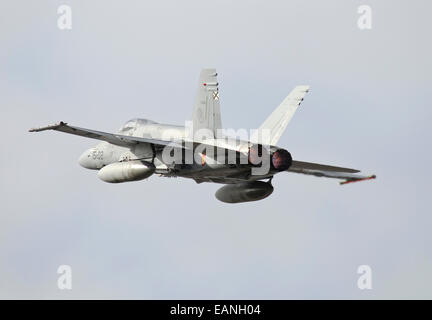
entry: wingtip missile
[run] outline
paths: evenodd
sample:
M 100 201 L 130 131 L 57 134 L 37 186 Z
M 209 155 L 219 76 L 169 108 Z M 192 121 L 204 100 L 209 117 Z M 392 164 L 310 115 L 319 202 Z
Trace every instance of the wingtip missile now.
M 67 123 L 61 121 L 55 124 L 41 127 L 35 128 L 31 128 L 27 131 L 32 132 L 38 132 L 48 130 L 55 129 L 65 125 L 67 125 Z
M 355 179 L 348 179 L 344 181 L 340 182 L 340 185 L 342 185 L 350 183 L 358 182 L 368 180 L 376 179 L 376 175 L 372 175 L 367 177 Z

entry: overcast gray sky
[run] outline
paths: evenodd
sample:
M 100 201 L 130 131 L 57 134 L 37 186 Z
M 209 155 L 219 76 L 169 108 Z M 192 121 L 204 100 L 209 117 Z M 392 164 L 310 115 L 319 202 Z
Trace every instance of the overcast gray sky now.
M 28 1 L 6 0 L 0 2 L 0 104 L 2 133 L 0 167 L 0 298 L 129 298 L 194 299 L 385 298 L 432 298 L 431 204 L 430 200 L 431 118 L 430 94 L 432 65 L 430 1 L 304 1 L 78 1 Z M 334 180 L 282 173 L 274 179 L 275 192 L 264 201 L 227 206 L 213 198 L 218 184 L 196 184 L 184 179 L 152 177 L 146 181 L 113 185 L 100 181 L 94 172 L 78 167 L 77 158 L 96 141 L 55 132 L 27 133 L 28 128 L 62 120 L 83 127 L 113 131 L 129 118 L 140 117 L 178 125 L 190 118 L 199 72 L 202 67 L 216 67 L 219 74 L 222 120 L 225 128 L 256 128 L 297 84 L 310 84 L 311 89 L 280 141 L 296 159 L 352 167 L 377 175 L 377 180 L 341 186 Z M 63 292 L 57 288 L 57 267 L 64 264 L 72 266 L 73 290 Z M 61 3 L 72 6 L 72 30 L 62 31 L 57 28 L 57 8 Z M 373 290 L 357 289 L 357 266 L 365 264 L 372 266 Z M 363 4 L 372 6 L 372 30 L 359 30 L 357 7 Z

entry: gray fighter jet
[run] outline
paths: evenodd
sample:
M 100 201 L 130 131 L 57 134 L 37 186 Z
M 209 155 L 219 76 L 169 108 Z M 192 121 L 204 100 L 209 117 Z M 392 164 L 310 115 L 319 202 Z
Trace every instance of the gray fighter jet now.
M 226 184 L 215 193 L 216 198 L 227 203 L 236 203 L 260 200 L 269 196 L 274 191 L 271 182 L 274 175 L 281 172 L 289 172 L 331 178 L 341 179 L 343 184 L 372 179 L 376 175 L 358 175 L 359 170 L 294 160 L 287 150 L 276 145 L 283 132 L 306 94 L 309 90 L 309 86 L 297 86 L 273 112 L 259 128 L 246 138 L 239 137 L 238 132 L 233 135 L 227 134 L 227 130 L 222 130 L 217 74 L 215 69 L 203 69 L 200 74 L 192 121 L 180 126 L 163 124 L 145 119 L 134 119 L 125 123 L 116 134 L 71 126 L 64 122 L 28 130 L 32 132 L 54 130 L 103 141 L 85 152 L 79 157 L 79 164 L 84 168 L 98 170 L 98 177 L 106 182 L 115 183 L 143 180 L 154 174 L 166 177 L 180 177 L 194 179 L 197 183 L 210 182 Z

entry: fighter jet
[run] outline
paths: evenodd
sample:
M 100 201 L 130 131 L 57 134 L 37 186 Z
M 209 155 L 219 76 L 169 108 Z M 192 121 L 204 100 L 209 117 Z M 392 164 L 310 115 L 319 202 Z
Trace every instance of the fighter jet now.
M 224 184 L 215 194 L 217 199 L 226 203 L 239 203 L 260 200 L 269 196 L 273 191 L 272 179 L 275 174 L 288 172 L 343 180 L 339 184 L 346 184 L 375 178 L 375 175 L 359 175 L 359 170 L 315 163 L 293 160 L 289 151 L 276 145 L 309 89 L 309 86 L 301 85 L 295 87 L 291 92 L 264 122 L 261 126 L 246 139 L 226 134 L 222 127 L 219 98 L 219 86 L 216 69 L 203 69 L 200 74 L 197 93 L 194 104 L 192 121 L 182 126 L 163 124 L 151 120 L 138 118 L 127 121 L 115 134 L 72 126 L 62 121 L 56 124 L 28 130 L 32 132 L 53 130 L 103 141 L 85 152 L 80 157 L 78 162 L 84 168 L 98 171 L 98 177 L 105 182 L 116 183 L 144 180 L 155 174 L 164 177 L 180 177 L 194 179 L 197 183 L 210 182 Z

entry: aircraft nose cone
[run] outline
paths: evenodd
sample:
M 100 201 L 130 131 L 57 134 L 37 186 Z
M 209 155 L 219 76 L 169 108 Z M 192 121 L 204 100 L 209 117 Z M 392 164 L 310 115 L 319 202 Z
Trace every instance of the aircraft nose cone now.
M 87 169 L 95 169 L 93 161 L 89 150 L 86 150 L 79 158 L 78 162 L 80 165 L 81 166 Z

